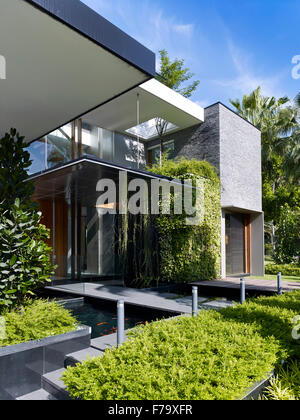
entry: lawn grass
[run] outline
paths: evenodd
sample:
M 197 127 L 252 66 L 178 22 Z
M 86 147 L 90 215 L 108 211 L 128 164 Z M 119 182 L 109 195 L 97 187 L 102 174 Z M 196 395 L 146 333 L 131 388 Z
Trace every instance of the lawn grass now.
M 102 358 L 94 358 L 67 370 L 63 379 L 72 398 L 86 400 L 239 400 L 255 382 L 268 376 L 271 370 L 279 366 L 282 360 L 299 357 L 299 348 L 300 342 L 292 338 L 293 320 L 300 312 L 300 290 L 282 296 L 264 297 L 249 300 L 245 304 L 227 308 L 220 311 L 201 311 L 198 317 L 183 316 L 169 320 L 158 321 L 138 328 L 124 345 L 116 349 L 107 349 Z
M 266 274 L 265 276 L 253 276 L 247 277 L 247 279 L 251 279 L 266 280 L 277 280 L 277 276 L 275 275 L 270 275 Z M 282 275 L 282 281 L 291 282 L 299 282 L 300 284 L 300 276 L 286 276 Z

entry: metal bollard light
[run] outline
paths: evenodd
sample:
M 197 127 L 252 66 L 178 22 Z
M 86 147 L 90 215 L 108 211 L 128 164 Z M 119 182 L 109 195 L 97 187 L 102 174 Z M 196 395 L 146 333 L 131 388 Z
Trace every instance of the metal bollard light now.
M 117 345 L 118 347 L 122 345 L 124 343 L 125 339 L 125 315 L 124 302 L 123 300 L 119 300 L 117 304 L 117 320 L 118 324 L 117 331 Z
M 245 280 L 246 279 L 242 278 L 240 280 L 240 303 L 243 304 L 245 303 L 246 299 L 246 291 Z
M 277 285 L 278 295 L 280 295 L 281 297 L 282 293 L 282 274 L 280 271 L 277 276 Z
M 193 317 L 197 317 L 198 315 L 198 287 L 194 286 L 193 285 L 192 294 L 192 315 Z

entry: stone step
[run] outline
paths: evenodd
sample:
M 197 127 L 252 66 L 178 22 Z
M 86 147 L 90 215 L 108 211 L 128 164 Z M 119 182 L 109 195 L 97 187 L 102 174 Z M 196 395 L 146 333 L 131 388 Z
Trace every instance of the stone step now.
M 70 366 L 74 366 L 77 364 L 82 362 L 88 358 L 99 357 L 103 356 L 103 352 L 98 349 L 91 347 L 90 347 L 83 350 L 69 354 L 66 356 L 65 361 L 65 367 Z
M 28 400 L 31 401 L 37 401 L 48 400 L 48 401 L 52 400 L 56 400 L 56 398 L 45 390 L 44 389 L 40 389 L 38 390 L 33 392 L 22 396 L 18 398 L 17 399 L 17 400 L 24 401 Z
M 64 383 L 61 379 L 62 376 L 66 369 L 58 369 L 60 370 L 53 371 L 42 376 L 42 385 L 43 389 L 53 396 L 58 400 L 69 400 L 71 399 Z
M 117 333 L 113 333 L 113 334 L 92 339 L 91 342 L 91 347 L 95 349 L 99 350 L 102 352 L 109 348 L 112 348 L 117 346 Z M 126 330 L 125 333 L 125 339 L 127 339 L 127 335 L 130 330 Z

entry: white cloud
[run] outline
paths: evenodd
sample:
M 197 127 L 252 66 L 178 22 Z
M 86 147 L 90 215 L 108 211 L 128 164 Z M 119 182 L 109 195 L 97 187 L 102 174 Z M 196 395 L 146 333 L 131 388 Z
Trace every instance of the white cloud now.
M 173 27 L 174 31 L 184 36 L 188 37 L 192 36 L 194 29 L 194 25 L 192 24 L 175 24 Z
M 277 96 L 275 97 L 284 96 L 280 88 L 281 74 L 274 74 L 267 76 L 260 74 L 258 70 L 253 70 L 252 65 L 252 54 L 246 52 L 240 49 L 234 44 L 232 40 L 228 38 L 228 49 L 236 75 L 233 79 L 214 80 L 217 85 L 227 88 L 230 88 L 231 94 L 248 94 L 254 90 L 259 86 L 261 86 L 263 94 L 267 96 Z

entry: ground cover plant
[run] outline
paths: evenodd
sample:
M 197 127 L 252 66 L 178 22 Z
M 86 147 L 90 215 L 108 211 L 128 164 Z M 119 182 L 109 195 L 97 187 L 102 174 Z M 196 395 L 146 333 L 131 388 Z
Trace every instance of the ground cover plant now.
M 62 306 L 54 302 L 39 299 L 37 300 L 31 300 L 25 303 L 20 307 L 12 309 L 5 309 L 0 312 L 0 316 L 5 319 L 5 336 L 0 335 L 0 347 L 4 347 L 17 344 L 62 334 L 76 330 L 78 326 L 76 319 Z
M 274 378 L 271 379 L 270 384 L 262 398 L 264 400 L 300 400 L 300 360 L 292 360 L 278 368 L 278 369 Z
M 284 359 L 299 357 L 300 343 L 292 338 L 293 318 L 300 313 L 300 292 L 296 291 L 283 296 L 265 297 L 252 300 L 243 305 L 239 305 L 219 311 L 201 311 L 198 317 L 181 317 L 149 324 L 136 330 L 130 340 L 118 349 L 107 350 L 102 358 L 89 359 L 82 364 L 68 369 L 63 378 L 72 397 L 87 400 L 206 400 L 217 400 L 240 399 L 255 382 L 267 376 Z

